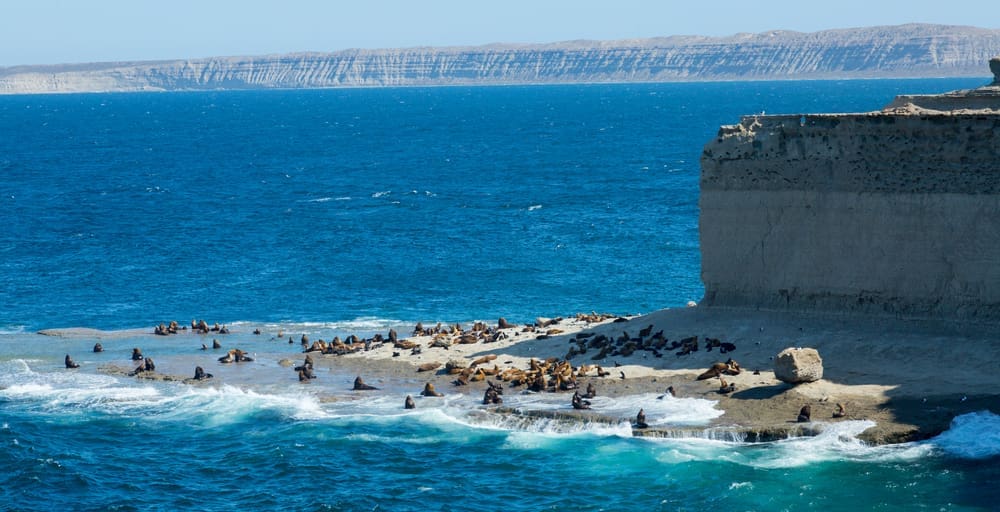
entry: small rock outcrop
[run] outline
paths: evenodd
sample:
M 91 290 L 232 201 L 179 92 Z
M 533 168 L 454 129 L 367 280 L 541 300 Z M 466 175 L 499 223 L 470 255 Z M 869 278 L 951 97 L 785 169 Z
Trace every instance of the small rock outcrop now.
M 823 367 L 822 360 L 817 350 L 812 348 L 787 348 L 778 354 L 775 360 L 774 373 L 776 378 L 783 382 L 794 384 L 817 381 L 823 378 Z

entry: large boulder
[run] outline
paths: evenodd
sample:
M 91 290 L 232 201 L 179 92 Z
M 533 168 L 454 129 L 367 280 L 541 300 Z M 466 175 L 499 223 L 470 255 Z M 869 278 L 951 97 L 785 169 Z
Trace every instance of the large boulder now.
M 782 382 L 794 384 L 817 381 L 823 378 L 823 369 L 822 360 L 817 350 L 812 348 L 787 348 L 778 354 L 775 360 L 774 371 L 775 377 Z

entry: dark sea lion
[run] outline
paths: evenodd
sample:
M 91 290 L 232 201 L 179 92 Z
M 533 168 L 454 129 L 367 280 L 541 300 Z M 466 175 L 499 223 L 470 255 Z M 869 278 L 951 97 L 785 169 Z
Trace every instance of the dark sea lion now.
M 93 348 L 93 352 L 96 353 L 103 352 L 103 348 L 102 344 L 98 342 L 98 343 L 95 344 Z
M 804 422 L 811 422 L 811 408 L 808 403 L 801 408 L 796 421 L 801 423 Z
M 200 350 L 206 350 L 209 348 L 203 343 Z
M 148 357 L 146 357 L 143 365 L 144 371 L 151 372 L 151 371 L 155 371 L 155 364 L 152 358 Z
M 390 342 L 395 343 L 398 341 L 398 335 L 397 331 L 394 330 L 396 329 L 390 329 L 388 333 L 388 339 Z
M 69 354 L 66 354 L 64 361 L 65 367 L 68 368 L 78 368 L 81 366 L 73 360 Z
M 639 337 L 641 338 L 645 338 L 649 336 L 650 336 L 654 327 L 651 323 L 645 328 L 640 330 L 639 333 Z
M 676 392 L 673 386 L 667 386 L 669 387 L 665 390 L 665 394 L 661 395 L 656 398 L 661 399 L 662 399 L 669 394 L 672 397 L 676 397 Z
M 423 390 L 420 394 L 426 397 L 441 397 L 444 395 L 441 393 L 436 391 L 432 383 L 427 382 Z
M 357 376 L 354 382 L 353 389 L 356 390 L 377 390 L 378 388 L 364 383 L 364 382 L 360 376 Z
M 578 410 L 589 409 L 591 404 L 589 401 L 583 399 L 579 393 L 575 392 L 572 398 L 571 404 L 573 408 Z
M 196 366 L 195 370 L 194 379 L 197 380 L 201 380 L 208 379 L 213 377 L 213 375 L 205 372 L 202 367 Z
M 589 382 L 585 394 L 581 397 L 589 399 L 596 397 L 596 388 L 593 382 Z
M 411 395 L 407 395 L 405 400 L 404 403 L 404 408 L 407 409 L 415 409 L 415 402 Z
M 133 348 L 131 359 L 134 361 L 142 360 L 143 356 L 140 349 L 138 348 Z
M 261 335 L 261 330 L 259 328 L 255 328 L 255 330 L 253 332 L 254 335 Z
M 646 421 L 646 417 L 644 411 L 641 407 L 636 417 L 635 427 L 639 429 L 644 429 L 650 427 Z
M 297 371 L 299 382 L 308 382 L 310 381 L 309 377 L 304 374 L 306 373 L 302 370 Z
M 222 348 L 222 346 L 220 342 L 216 339 L 213 339 L 213 344 L 212 348 L 214 349 L 218 349 Z

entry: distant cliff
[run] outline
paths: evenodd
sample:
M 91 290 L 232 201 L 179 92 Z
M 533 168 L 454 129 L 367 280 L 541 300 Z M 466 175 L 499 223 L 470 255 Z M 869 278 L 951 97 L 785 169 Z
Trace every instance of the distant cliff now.
M 837 311 L 1000 321 L 1000 129 L 1000 58 L 991 63 L 997 75 L 993 84 L 977 89 L 934 96 L 900 96 L 882 112 L 822 115 L 748 116 L 737 125 L 721 127 L 718 136 L 706 145 L 701 159 L 700 232 L 705 306 Z
M 747 80 L 897 77 L 983 76 L 981 63 L 1000 52 L 1000 31 L 966 27 L 913 24 L 804 33 L 781 31 L 723 37 L 677 36 L 662 38 L 613 41 L 579 41 L 540 45 L 502 45 L 454 48 L 419 48 L 384 50 L 353 50 L 330 53 L 308 53 L 249 57 L 225 57 L 190 60 L 0 67 L 0 94 L 108 91 L 178 90 L 508 84 Z

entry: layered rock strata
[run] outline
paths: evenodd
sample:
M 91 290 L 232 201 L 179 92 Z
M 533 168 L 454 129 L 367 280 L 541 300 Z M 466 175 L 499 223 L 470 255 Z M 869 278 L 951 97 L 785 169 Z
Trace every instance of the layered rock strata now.
M 776 31 L 720 37 L 685 36 L 615 41 L 578 41 L 538 45 L 494 45 L 473 47 L 386 49 L 163 61 L 0 67 L 0 93 L 24 93 L 347 87 L 625 82 L 904 77 L 982 76 L 980 62 L 1000 52 L 1000 31 L 970 27 L 913 24 L 897 26 L 833 30 L 811 33 Z
M 775 309 L 854 311 L 905 316 L 933 316 L 1000 321 L 1000 86 L 1000 60 L 990 63 L 997 74 L 993 85 L 937 96 L 902 96 L 881 112 L 833 115 L 748 116 L 737 125 L 721 127 L 717 137 L 705 146 L 701 162 L 700 230 L 703 280 L 706 292 L 702 305 Z

